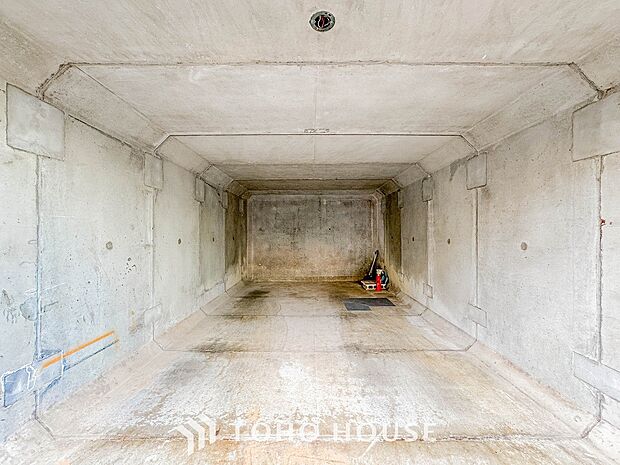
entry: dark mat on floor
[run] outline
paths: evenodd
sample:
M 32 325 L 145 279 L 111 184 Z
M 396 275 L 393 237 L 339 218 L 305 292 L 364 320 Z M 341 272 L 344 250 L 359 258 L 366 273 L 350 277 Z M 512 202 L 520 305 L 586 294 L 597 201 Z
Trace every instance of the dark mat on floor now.
M 352 311 L 368 311 L 373 306 L 395 306 L 389 299 L 385 298 L 351 298 L 345 300 L 344 304 L 347 310 Z

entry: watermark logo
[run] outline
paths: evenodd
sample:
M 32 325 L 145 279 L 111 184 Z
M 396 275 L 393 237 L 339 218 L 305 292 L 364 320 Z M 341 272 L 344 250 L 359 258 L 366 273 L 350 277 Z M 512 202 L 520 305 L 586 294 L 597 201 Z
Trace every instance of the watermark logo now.
M 225 428 L 229 433 L 224 436 L 219 435 L 220 430 L 217 421 L 203 414 L 194 419 L 189 420 L 171 430 L 181 433 L 187 439 L 187 454 L 191 455 L 200 450 L 204 449 L 208 440 L 209 444 L 213 444 L 219 439 L 240 442 L 244 441 L 263 442 L 270 441 L 274 442 L 291 441 L 313 442 L 319 440 L 342 442 L 354 441 L 361 442 L 369 442 L 371 447 L 378 442 L 389 442 L 400 441 L 411 442 L 418 441 L 435 442 L 432 436 L 434 423 L 425 423 L 421 425 L 412 423 L 403 425 L 391 423 L 376 424 L 367 422 L 360 423 L 350 422 L 343 424 L 332 424 L 330 428 L 318 423 L 306 422 L 296 423 L 279 421 L 272 424 L 262 421 L 251 423 L 239 419 Z
M 173 429 L 181 433 L 187 440 L 187 454 L 192 455 L 195 451 L 204 449 L 206 445 L 207 437 L 210 444 L 212 444 L 216 441 L 217 429 L 217 422 L 204 414 L 195 419 L 190 419 L 184 424 L 178 426 Z M 198 447 L 196 448 L 196 443 Z

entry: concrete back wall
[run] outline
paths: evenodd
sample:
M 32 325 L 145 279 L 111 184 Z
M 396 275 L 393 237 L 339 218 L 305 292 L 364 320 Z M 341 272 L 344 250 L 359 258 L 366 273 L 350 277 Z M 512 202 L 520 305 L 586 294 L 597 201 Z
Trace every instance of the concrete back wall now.
M 459 162 L 432 174 L 432 199 L 423 201 L 421 180 L 400 191 L 402 207 L 397 215 L 392 209 L 386 209 L 386 233 L 388 237 L 396 231 L 393 224 L 400 216 L 402 265 L 392 270 L 403 290 L 502 355 L 585 410 L 600 414 L 604 420 L 620 427 L 620 328 L 618 316 L 620 302 L 617 270 L 620 266 L 618 220 L 620 200 L 620 140 L 609 131 L 620 119 L 613 94 L 580 114 L 567 111 L 520 132 L 489 148 L 485 162 L 476 161 L 476 169 L 486 166 L 484 184 L 478 189 L 467 190 L 467 162 Z M 579 118 L 588 118 L 584 124 L 591 129 L 580 134 L 573 130 L 573 119 L 579 124 Z M 595 146 L 586 156 L 577 156 L 574 147 Z M 597 150 L 596 138 L 606 141 L 604 153 Z
M 0 332 L 0 375 L 5 375 L 0 390 L 3 400 L 13 395 L 9 406 L 0 406 L 0 441 L 34 415 L 37 395 L 40 412 L 94 378 L 224 291 L 225 253 L 224 218 L 225 213 L 243 243 L 245 219 L 236 208 L 226 211 L 217 191 L 207 185 L 204 203 L 195 199 L 195 175 L 169 162 L 163 162 L 66 115 L 15 88 L 10 91 L 8 118 L 9 134 L 19 150 L 7 144 L 7 92 L 3 84 L 0 88 L 0 176 L 3 197 L 0 203 Z M 10 383 L 58 356 L 84 344 L 88 345 L 34 377 L 32 387 L 24 382 Z M 244 262 L 245 247 L 239 246 L 230 264 L 231 275 L 239 276 L 238 264 Z M 36 124 L 15 125 L 19 121 L 34 117 Z M 201 253 L 202 243 L 212 247 L 207 255 Z M 53 140 L 54 150 L 48 150 Z
M 333 195 L 270 195 L 254 195 L 249 200 L 249 273 L 252 280 L 268 280 L 323 279 L 330 278 L 345 279 L 358 278 L 364 275 L 368 269 L 373 251 L 374 226 L 373 215 L 375 202 L 371 198 Z

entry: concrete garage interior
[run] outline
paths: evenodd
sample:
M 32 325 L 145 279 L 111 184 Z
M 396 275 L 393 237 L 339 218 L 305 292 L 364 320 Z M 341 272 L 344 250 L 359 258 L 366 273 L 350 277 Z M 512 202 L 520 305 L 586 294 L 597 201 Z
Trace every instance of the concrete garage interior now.
M 0 458 L 2 464 L 482 464 L 618 464 L 620 458 L 620 1 L 480 0 L 203 1 L 199 0 L 3 0 L 0 4 Z M 387 290 L 372 293 L 359 286 L 376 249 L 391 282 Z M 393 305 L 347 310 L 346 300 L 386 297 Z

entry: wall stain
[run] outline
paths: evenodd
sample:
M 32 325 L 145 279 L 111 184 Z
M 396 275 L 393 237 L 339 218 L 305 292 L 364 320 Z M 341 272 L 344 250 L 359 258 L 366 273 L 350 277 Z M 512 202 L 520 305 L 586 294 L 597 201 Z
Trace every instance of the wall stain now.
M 16 323 L 18 318 L 17 313 L 17 309 L 14 305 L 14 299 L 10 295 L 7 290 L 3 289 L 0 298 L 0 305 L 2 309 L 2 313 L 4 316 L 6 321 L 12 324 Z

